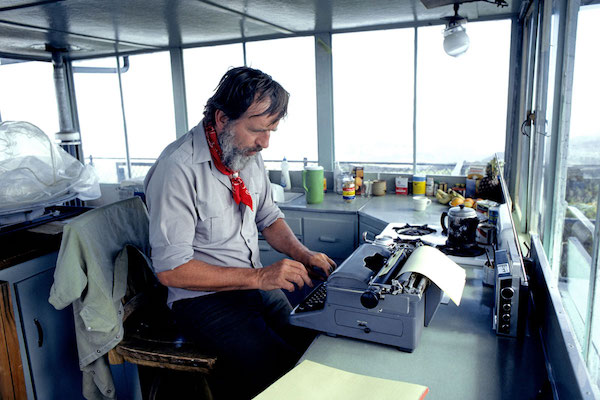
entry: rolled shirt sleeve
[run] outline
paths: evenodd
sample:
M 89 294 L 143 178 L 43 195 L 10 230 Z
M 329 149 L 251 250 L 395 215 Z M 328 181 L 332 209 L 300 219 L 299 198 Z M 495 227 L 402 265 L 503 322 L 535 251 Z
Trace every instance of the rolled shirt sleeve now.
M 168 157 L 158 161 L 149 173 L 151 179 L 147 180 L 146 194 L 150 223 L 150 242 L 152 249 L 152 260 L 155 273 L 173 269 L 191 260 L 194 256 L 193 241 L 198 217 L 195 207 L 196 190 L 191 169 L 191 161 L 178 159 L 179 157 Z

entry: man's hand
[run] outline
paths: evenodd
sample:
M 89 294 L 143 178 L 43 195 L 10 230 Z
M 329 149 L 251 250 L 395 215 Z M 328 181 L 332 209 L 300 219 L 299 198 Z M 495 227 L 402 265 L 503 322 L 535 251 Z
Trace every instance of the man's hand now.
M 311 280 L 308 275 L 307 269 L 299 262 L 288 259 L 283 259 L 261 269 L 257 269 L 258 277 L 258 288 L 265 291 L 277 289 L 285 289 L 291 292 L 295 290 L 294 284 L 296 284 L 298 288 L 302 288 L 306 284 L 311 287 L 313 286 Z
M 310 276 L 315 279 L 324 280 L 330 275 L 337 266 L 335 262 L 325 254 L 309 251 L 306 256 L 302 261 L 304 265 L 309 272 Z

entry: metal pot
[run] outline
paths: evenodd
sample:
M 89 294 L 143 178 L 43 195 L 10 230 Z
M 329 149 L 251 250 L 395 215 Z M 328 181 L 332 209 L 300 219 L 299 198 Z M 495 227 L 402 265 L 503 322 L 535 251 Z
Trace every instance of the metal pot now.
M 460 206 L 451 208 L 448 212 L 443 212 L 441 216 L 442 233 L 448 235 L 448 239 L 447 244 L 450 246 L 463 247 L 476 245 L 476 241 L 477 227 L 480 221 L 478 219 L 476 211 L 461 204 Z M 448 219 L 448 226 L 446 226 L 445 222 L 446 216 Z

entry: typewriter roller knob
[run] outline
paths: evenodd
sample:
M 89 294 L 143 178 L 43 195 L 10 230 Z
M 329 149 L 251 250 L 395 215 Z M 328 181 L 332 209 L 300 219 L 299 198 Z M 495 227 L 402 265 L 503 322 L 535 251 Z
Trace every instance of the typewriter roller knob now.
M 378 290 L 371 288 L 369 288 L 362 294 L 360 299 L 361 303 L 365 308 L 370 309 L 374 308 L 378 305 L 380 298 L 380 294 Z

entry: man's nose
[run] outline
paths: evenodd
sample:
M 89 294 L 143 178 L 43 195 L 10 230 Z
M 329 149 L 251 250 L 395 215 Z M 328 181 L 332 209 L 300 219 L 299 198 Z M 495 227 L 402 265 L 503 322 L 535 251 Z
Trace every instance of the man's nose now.
M 256 143 L 263 148 L 268 148 L 269 144 L 270 135 L 270 131 L 267 131 L 258 136 Z

